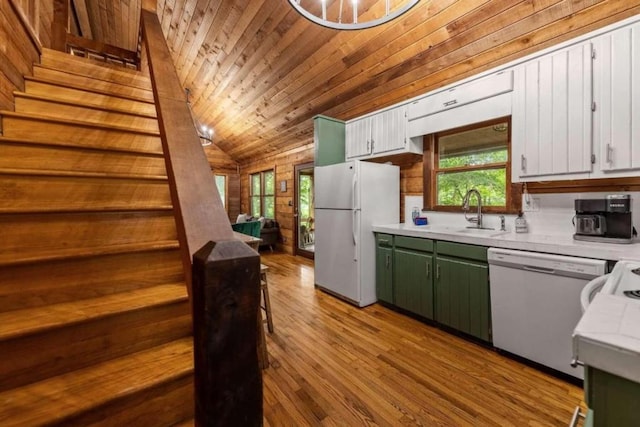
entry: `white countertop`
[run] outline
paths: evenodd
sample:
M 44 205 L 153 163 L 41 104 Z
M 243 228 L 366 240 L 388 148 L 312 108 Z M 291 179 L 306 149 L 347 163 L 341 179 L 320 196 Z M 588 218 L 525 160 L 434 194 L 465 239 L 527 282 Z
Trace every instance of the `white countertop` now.
M 585 242 L 574 240 L 572 233 L 549 235 L 544 235 L 533 233 L 516 233 L 512 231 L 502 232 L 498 230 L 483 230 L 479 231 L 462 227 L 450 227 L 434 225 L 417 226 L 405 223 L 378 225 L 373 225 L 373 231 L 388 234 L 448 241 L 494 247 L 557 254 L 607 260 L 617 260 L 625 258 L 631 258 L 640 259 L 640 243 L 624 244 Z
M 640 301 L 619 295 L 613 295 L 599 292 L 591 302 L 574 331 L 573 341 L 575 358 L 585 364 L 636 382 L 640 382 L 640 315 Z

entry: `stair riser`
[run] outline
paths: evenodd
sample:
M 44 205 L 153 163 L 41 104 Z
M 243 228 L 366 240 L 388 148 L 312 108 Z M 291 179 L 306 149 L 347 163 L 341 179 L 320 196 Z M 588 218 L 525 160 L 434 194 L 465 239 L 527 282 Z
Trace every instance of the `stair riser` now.
M 92 63 L 84 58 L 76 58 L 67 54 L 48 50 L 41 58 L 41 64 L 48 67 L 77 74 L 91 77 L 115 83 L 152 90 L 150 79 L 145 77 L 134 71 L 118 68 L 118 69 Z
M 103 210 L 124 210 L 139 209 L 143 210 L 158 209 L 166 209 L 171 207 L 171 200 L 168 183 L 162 180 L 146 181 L 133 179 L 63 177 L 8 175 L 0 175 L 0 193 L 9 196 L 0 198 L 0 213 L 29 212 L 41 212 Z
M 79 299 L 93 298 L 166 283 L 179 283 L 185 279 L 179 250 L 165 250 L 123 254 L 14 266 L 5 266 L 0 269 L 0 312 L 30 308 L 73 301 Z
M 191 335 L 191 321 L 188 300 L 158 307 L 146 307 L 138 310 L 111 316 L 11 340 L 0 341 L 0 352 L 3 356 L 3 362 L 0 366 L 0 392 L 86 367 L 131 353 L 164 344 Z
M 71 170 L 75 173 L 88 173 L 109 175 L 118 174 L 131 176 L 150 177 L 166 176 L 165 160 L 159 156 L 148 156 L 115 152 L 89 150 L 30 144 L 10 143 L 0 140 L 0 170 L 24 170 L 33 171 L 40 170 L 54 173 L 58 171 L 67 173 Z
M 157 119 L 104 110 L 87 108 L 80 106 L 59 103 L 52 101 L 26 98 L 15 96 L 15 111 L 19 113 L 33 114 L 52 118 L 65 119 L 73 118 L 75 120 L 81 121 L 89 123 L 102 124 L 125 127 L 142 131 L 157 132 L 159 131 Z
M 62 83 L 68 85 L 72 85 L 80 89 L 90 89 L 118 96 L 130 97 L 149 102 L 154 102 L 153 92 L 149 90 L 116 84 L 104 81 L 77 75 L 66 72 L 42 67 L 34 66 L 34 77 L 41 78 Z
M 60 86 L 32 80 L 25 80 L 25 92 L 29 94 L 41 96 L 83 105 L 93 106 L 106 109 L 110 109 L 148 116 L 156 116 L 156 110 L 154 104 L 146 102 L 134 101 L 129 99 L 87 91 Z
M 106 426 L 171 426 L 186 419 L 192 419 L 194 415 L 194 394 L 193 375 L 190 374 L 169 383 L 138 393 L 134 396 L 102 406 L 80 416 L 64 420 L 64 425 L 69 427 Z
M 105 247 L 138 243 L 150 243 L 177 239 L 176 228 L 172 212 L 153 213 L 153 212 L 136 214 L 130 213 L 93 213 L 71 214 L 27 214 L 5 215 L 0 226 L 0 233 L 3 237 L 3 244 L 0 248 L 0 263 L 34 261 L 51 256 L 63 257 L 66 250 L 74 254 L 81 251 L 87 255 L 102 253 L 101 249 Z
M 160 136 L 134 133 L 115 129 L 102 128 L 89 126 L 85 127 L 33 118 L 28 118 L 9 116 L 3 116 L 2 120 L 3 124 L 3 133 L 5 137 L 29 141 L 39 141 L 83 147 L 119 150 L 130 150 L 148 153 L 163 154 Z

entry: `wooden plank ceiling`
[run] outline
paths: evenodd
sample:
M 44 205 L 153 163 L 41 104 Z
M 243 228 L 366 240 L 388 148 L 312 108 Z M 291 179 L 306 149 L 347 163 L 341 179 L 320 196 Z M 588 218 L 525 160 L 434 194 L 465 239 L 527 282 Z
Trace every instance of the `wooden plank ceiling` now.
M 309 22 L 295 11 L 286 0 L 157 0 L 157 12 L 182 84 L 191 90 L 191 101 L 197 120 L 215 128 L 214 143 L 240 163 L 311 143 L 313 138 L 312 116 L 322 114 L 346 120 L 410 98 L 640 12 L 640 1 L 592 0 L 423 0 L 400 19 L 372 29 L 353 31 L 331 30 Z M 74 0 L 99 3 L 101 13 L 106 3 L 120 4 L 121 17 L 125 2 L 131 7 L 135 1 Z M 367 14 L 384 4 L 385 0 L 369 0 L 369 9 L 363 5 L 360 10 Z M 340 0 L 327 0 L 330 9 L 338 4 Z

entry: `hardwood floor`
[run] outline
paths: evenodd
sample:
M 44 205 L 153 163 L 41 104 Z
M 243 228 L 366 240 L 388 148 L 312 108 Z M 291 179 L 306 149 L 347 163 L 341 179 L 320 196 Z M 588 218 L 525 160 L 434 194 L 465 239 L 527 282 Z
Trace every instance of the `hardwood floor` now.
M 573 409 L 582 401 L 582 389 L 566 382 L 505 357 L 492 350 L 452 335 L 376 304 L 360 310 L 314 288 L 313 262 L 304 258 L 275 253 L 262 252 L 260 261 L 269 266 L 269 287 L 275 332 L 266 336 L 271 366 L 264 371 L 264 425 L 269 426 L 301 426 L 306 425 L 337 426 L 374 425 L 386 426 L 409 425 L 436 426 L 564 426 L 569 423 Z

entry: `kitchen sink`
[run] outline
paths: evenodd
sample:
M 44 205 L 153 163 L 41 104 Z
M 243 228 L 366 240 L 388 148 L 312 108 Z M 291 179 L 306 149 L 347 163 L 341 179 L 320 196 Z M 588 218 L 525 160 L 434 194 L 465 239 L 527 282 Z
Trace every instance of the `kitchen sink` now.
M 502 231 L 493 229 L 475 228 L 464 228 L 462 229 L 452 230 L 453 232 L 458 233 L 470 235 L 484 236 L 489 237 L 495 237 L 509 233 L 506 231 Z
M 493 237 L 497 237 L 509 233 L 508 231 L 502 231 L 494 229 L 480 228 L 464 228 L 443 226 L 427 226 L 423 228 L 434 232 L 439 232 L 449 234 L 460 234 L 472 236 Z

